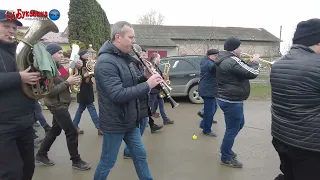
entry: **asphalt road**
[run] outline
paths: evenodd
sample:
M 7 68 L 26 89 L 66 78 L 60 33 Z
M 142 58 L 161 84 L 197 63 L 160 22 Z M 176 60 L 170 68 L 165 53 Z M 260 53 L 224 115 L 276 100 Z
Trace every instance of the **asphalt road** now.
M 234 150 L 238 155 L 239 159 L 245 166 L 241 169 L 234 169 L 220 165 L 219 151 L 219 147 L 223 137 L 225 125 L 222 111 L 219 109 L 214 117 L 219 123 L 213 125 L 213 130 L 219 134 L 217 138 L 203 136 L 199 127 L 200 118 L 196 114 L 202 105 L 190 104 L 187 100 L 179 99 L 180 104 L 176 109 L 172 109 L 166 102 L 166 110 L 168 117 L 175 121 L 175 124 L 166 126 L 160 132 L 153 134 L 150 133 L 150 128 L 146 129 L 143 139 L 147 151 L 149 167 L 155 180 L 261 180 L 269 180 L 274 179 L 279 172 L 279 159 L 271 143 L 270 126 L 270 101 L 249 101 L 245 102 L 245 114 L 246 122 L 245 126 L 236 139 Z M 97 135 L 97 132 L 93 125 L 88 112 L 85 111 L 81 120 L 80 127 L 84 130 L 84 134 L 79 136 L 79 151 L 83 159 L 92 165 L 92 169 L 84 172 L 72 169 L 66 144 L 65 136 L 63 132 L 53 145 L 49 153 L 49 157 L 57 164 L 51 167 L 45 167 L 37 164 L 33 180 L 92 180 L 97 165 L 100 157 L 101 149 L 102 137 Z M 127 159 L 122 158 L 124 145 L 122 144 L 115 167 L 112 169 L 108 179 L 113 180 L 138 180 L 132 161 Z M 73 102 L 70 108 L 71 117 L 73 117 L 77 108 L 77 104 Z M 52 117 L 49 111 L 43 110 L 44 114 L 50 124 Z M 162 124 L 161 118 L 155 119 L 157 124 Z M 39 135 L 44 136 L 42 128 L 39 128 Z M 197 141 L 192 139 L 192 135 L 198 135 Z

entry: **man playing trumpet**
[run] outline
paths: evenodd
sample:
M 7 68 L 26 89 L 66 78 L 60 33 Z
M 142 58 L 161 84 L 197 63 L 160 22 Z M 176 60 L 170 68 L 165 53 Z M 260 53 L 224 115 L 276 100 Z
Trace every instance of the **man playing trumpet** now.
M 260 69 L 259 60 L 259 56 L 257 55 L 252 58 L 250 62 L 246 63 L 241 59 L 239 58 L 241 53 L 240 47 L 241 43 L 239 39 L 235 38 L 230 38 L 225 41 L 224 48 L 225 51 L 219 53 L 215 62 L 216 66 L 216 71 L 218 99 L 218 103 L 220 107 L 224 113 L 226 128 L 226 130 L 221 147 L 221 163 L 224 165 L 236 168 L 241 168 L 243 165 L 236 158 L 237 154 L 232 151 L 233 144 L 235 139 L 237 135 L 243 127 L 245 122 L 243 108 L 243 102 L 249 97 L 250 93 L 250 84 L 249 79 L 254 79 L 259 75 Z

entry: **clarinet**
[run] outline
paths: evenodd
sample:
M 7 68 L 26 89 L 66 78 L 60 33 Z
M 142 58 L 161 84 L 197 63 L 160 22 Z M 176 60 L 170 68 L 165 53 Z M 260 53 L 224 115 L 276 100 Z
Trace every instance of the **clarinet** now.
M 160 82 L 161 90 L 164 92 L 165 96 L 168 100 L 171 105 L 172 108 L 176 108 L 179 104 L 171 97 L 170 93 L 171 87 L 166 84 L 165 82 Z M 149 73 L 153 75 L 158 73 L 151 63 L 143 59 L 140 54 L 135 48 L 136 47 L 131 47 L 133 48 L 133 52 L 136 54 L 139 59 L 139 60 L 148 71 Z

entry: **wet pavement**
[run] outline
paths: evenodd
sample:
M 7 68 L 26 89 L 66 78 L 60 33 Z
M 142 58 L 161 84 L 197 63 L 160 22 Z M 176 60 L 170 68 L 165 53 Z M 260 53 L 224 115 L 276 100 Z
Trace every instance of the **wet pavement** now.
M 220 165 L 219 151 L 219 147 L 223 137 L 225 125 L 222 112 L 219 108 L 214 118 L 219 122 L 213 125 L 213 130 L 218 134 L 217 138 L 203 136 L 199 127 L 200 118 L 196 114 L 202 106 L 189 103 L 187 100 L 179 99 L 180 105 L 175 109 L 171 109 L 170 105 L 166 102 L 166 110 L 168 117 L 175 121 L 175 125 L 167 125 L 159 133 L 150 134 L 150 128 L 147 128 L 143 138 L 144 143 L 147 150 L 149 167 L 155 180 L 270 180 L 275 178 L 279 172 L 279 161 L 276 153 L 271 143 L 270 126 L 270 101 L 249 101 L 245 102 L 245 118 L 246 122 L 245 126 L 236 139 L 233 150 L 238 154 L 238 158 L 245 166 L 241 169 L 235 169 Z M 80 127 L 84 130 L 84 134 L 79 136 L 79 151 L 83 159 L 92 165 L 92 169 L 88 171 L 80 171 L 72 169 L 69 154 L 67 148 L 64 132 L 59 136 L 49 152 L 49 157 L 55 162 L 55 166 L 49 167 L 45 167 L 41 165 L 36 165 L 34 180 L 92 180 L 97 165 L 99 160 L 101 151 L 102 137 L 97 135 L 97 131 L 94 126 L 87 111 L 85 111 L 81 120 Z M 138 180 L 132 161 L 133 160 L 122 158 L 124 145 L 122 144 L 115 167 L 112 169 L 108 179 L 113 180 Z M 77 107 L 77 103 L 73 102 L 69 110 L 73 118 Z M 44 114 L 49 124 L 51 123 L 52 116 L 49 111 L 43 110 Z M 44 135 L 43 128 L 38 128 L 40 137 Z M 161 118 L 155 118 L 156 124 L 162 124 Z M 192 139 L 192 135 L 198 135 L 197 141 Z

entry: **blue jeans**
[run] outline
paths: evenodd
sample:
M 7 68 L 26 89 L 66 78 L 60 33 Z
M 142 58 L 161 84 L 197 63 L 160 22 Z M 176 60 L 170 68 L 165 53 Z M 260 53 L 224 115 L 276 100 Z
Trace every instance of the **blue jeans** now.
M 74 118 L 73 123 L 76 128 L 78 128 L 83 111 L 87 108 L 90 115 L 93 123 L 94 123 L 95 127 L 97 128 L 101 127 L 99 125 L 99 118 L 95 107 L 93 103 L 89 104 L 79 104 L 79 106 L 76 113 Z
M 109 174 L 111 169 L 114 167 L 121 144 L 123 139 L 128 146 L 128 147 L 132 155 L 132 158 L 139 180 L 153 180 L 148 166 L 147 159 L 147 153 L 141 138 L 141 134 L 139 128 L 135 128 L 129 132 L 117 133 L 113 133 L 103 132 L 103 142 L 101 155 L 100 160 L 94 175 L 94 180 L 106 180 Z M 133 177 L 130 178 L 133 179 Z
M 225 134 L 220 148 L 221 150 L 221 155 L 222 153 L 221 160 L 224 161 L 228 161 L 232 160 L 232 149 L 234 142 L 235 139 L 238 134 L 243 127 L 245 122 L 243 110 L 243 103 L 231 103 L 218 100 L 219 105 L 222 110 L 224 113 L 226 128 Z
M 153 106 L 150 107 L 152 108 L 152 112 L 156 112 L 158 106 L 159 106 L 160 114 L 164 122 L 169 120 L 168 119 L 168 118 L 165 112 L 164 106 L 164 102 L 163 98 L 160 97 L 159 94 L 150 94 L 149 100 L 149 104 Z
M 143 135 L 146 127 L 149 121 L 149 117 L 147 117 L 142 119 L 141 119 L 139 123 L 140 125 L 139 129 L 140 129 L 141 136 Z M 130 156 L 131 156 L 130 150 L 129 149 L 127 145 L 126 145 L 124 149 L 124 153 L 125 153 Z
M 40 121 L 39 122 L 42 127 L 48 127 L 49 125 L 46 120 L 44 116 L 43 115 L 41 106 L 38 101 L 37 103 L 36 101 L 35 106 L 35 113 L 34 111 L 35 115 L 36 121 Z
M 204 117 L 200 124 L 200 127 L 203 128 L 203 133 L 206 134 L 210 133 L 212 132 L 211 128 L 213 123 L 213 118 L 216 112 L 217 108 L 216 98 L 212 97 L 202 97 L 204 100 L 204 111 L 203 115 Z

